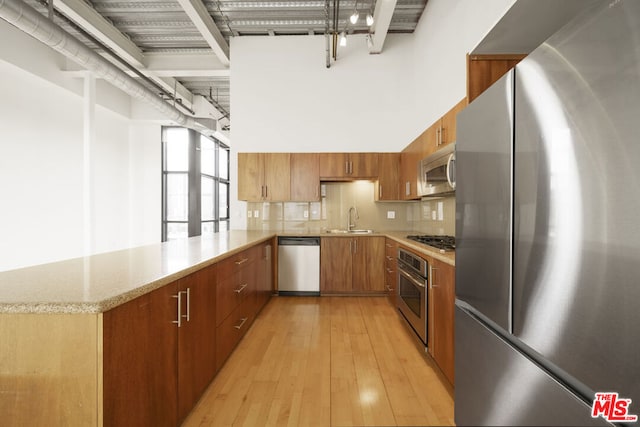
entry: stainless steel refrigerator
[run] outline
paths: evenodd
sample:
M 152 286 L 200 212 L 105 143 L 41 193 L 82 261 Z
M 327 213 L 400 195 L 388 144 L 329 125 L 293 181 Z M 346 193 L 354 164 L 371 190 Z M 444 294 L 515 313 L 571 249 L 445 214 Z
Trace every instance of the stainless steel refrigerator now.
M 640 414 L 640 0 L 603 1 L 589 8 L 556 33 L 458 115 L 456 214 L 455 420 L 457 425 L 606 425 L 621 423 L 627 418 L 599 407 L 596 418 L 591 417 L 595 392 L 617 392 L 620 399 L 628 399 L 625 417 Z

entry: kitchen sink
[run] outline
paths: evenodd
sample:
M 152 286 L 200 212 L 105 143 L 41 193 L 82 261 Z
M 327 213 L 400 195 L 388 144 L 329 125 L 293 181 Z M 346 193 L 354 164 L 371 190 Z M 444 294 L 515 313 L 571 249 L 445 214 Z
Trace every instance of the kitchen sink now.
M 331 230 L 326 230 L 326 233 L 333 234 L 370 234 L 374 232 L 373 230 L 369 229 L 355 229 L 351 230 L 341 229 L 329 229 Z

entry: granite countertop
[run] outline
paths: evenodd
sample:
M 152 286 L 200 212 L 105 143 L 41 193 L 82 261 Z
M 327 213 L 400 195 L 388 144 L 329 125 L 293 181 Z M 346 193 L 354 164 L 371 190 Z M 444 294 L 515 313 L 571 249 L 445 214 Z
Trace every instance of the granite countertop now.
M 189 238 L 39 265 L 8 271 L 0 272 L 0 313 L 101 313 L 149 292 L 252 246 L 279 235 L 286 236 L 350 237 L 355 234 L 333 234 L 324 232 L 260 231 L 238 231 L 220 232 L 211 236 Z M 455 254 L 450 252 L 442 253 L 436 249 L 405 238 L 411 231 L 389 231 L 355 235 L 360 236 L 379 236 L 388 237 L 417 252 L 455 266 Z
M 275 236 L 273 232 L 247 231 L 230 231 L 204 237 L 196 237 L 149 245 L 8 271 L 0 272 L 0 313 L 98 313 L 103 312 L 187 275 L 202 268 Z

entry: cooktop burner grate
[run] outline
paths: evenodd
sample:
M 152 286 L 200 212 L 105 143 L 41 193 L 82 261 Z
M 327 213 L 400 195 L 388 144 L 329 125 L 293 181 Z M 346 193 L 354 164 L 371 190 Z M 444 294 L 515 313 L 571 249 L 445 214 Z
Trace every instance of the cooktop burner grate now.
M 421 243 L 427 245 L 446 251 L 455 251 L 455 237 L 451 236 L 441 235 L 408 235 L 407 238 Z

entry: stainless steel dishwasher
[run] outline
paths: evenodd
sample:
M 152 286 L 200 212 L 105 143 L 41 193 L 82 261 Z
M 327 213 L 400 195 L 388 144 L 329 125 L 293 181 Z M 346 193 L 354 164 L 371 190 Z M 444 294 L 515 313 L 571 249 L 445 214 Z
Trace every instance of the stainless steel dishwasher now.
M 278 287 L 279 295 L 295 295 L 316 296 L 320 295 L 320 237 L 291 237 L 283 236 L 278 238 Z

